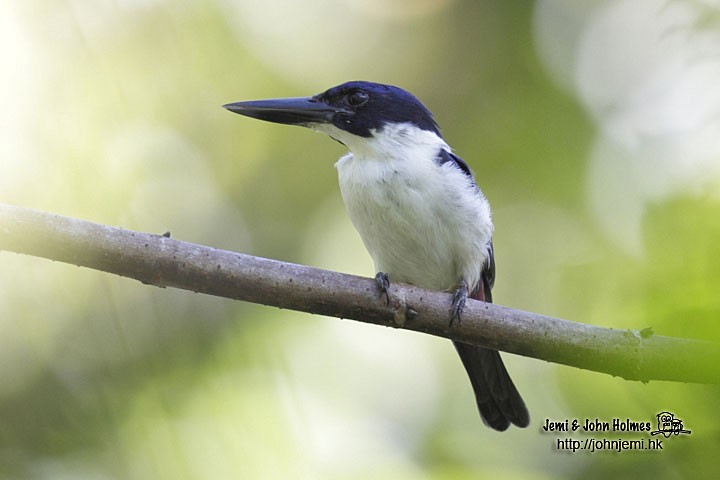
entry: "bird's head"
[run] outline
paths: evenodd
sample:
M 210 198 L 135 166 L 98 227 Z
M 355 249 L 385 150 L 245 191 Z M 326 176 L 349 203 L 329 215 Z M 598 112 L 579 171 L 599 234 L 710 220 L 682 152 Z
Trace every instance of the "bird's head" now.
M 224 108 L 239 114 L 276 123 L 305 126 L 325 133 L 350 148 L 387 133 L 389 128 L 403 125 L 415 130 L 434 134 L 437 138 L 441 138 L 438 126 L 429 110 L 414 96 L 405 90 L 394 86 L 362 81 L 352 81 L 337 86 L 311 97 L 290 98 L 249 101 L 226 104 Z

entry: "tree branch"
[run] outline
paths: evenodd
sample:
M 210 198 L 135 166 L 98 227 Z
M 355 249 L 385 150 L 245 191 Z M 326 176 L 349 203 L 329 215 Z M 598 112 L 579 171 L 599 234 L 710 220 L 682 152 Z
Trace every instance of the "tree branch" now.
M 623 377 L 632 380 L 664 380 L 705 383 L 720 383 L 720 343 L 653 335 L 649 329 L 641 331 L 608 329 L 554 318 L 469 299 L 461 321 L 449 326 L 450 294 L 395 283 L 391 284 L 389 305 L 379 297 L 374 280 L 335 272 L 241 254 L 176 240 L 159 235 L 136 232 L 32 210 L 0 204 L 0 249 L 51 259 L 129 277 L 150 285 L 174 287 L 212 295 L 267 305 L 417 331 L 548 361 Z

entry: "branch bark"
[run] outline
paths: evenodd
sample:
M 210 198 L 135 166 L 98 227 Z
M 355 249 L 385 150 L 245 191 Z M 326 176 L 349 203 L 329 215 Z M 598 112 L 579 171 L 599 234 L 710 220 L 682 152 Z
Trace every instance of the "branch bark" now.
M 172 239 L 161 235 L 142 233 L 33 210 L 0 204 L 0 249 L 69 263 L 135 279 L 149 285 L 178 288 L 233 299 L 416 331 L 552 362 L 605 373 L 631 380 L 663 380 L 703 383 L 720 383 L 720 343 L 654 335 L 649 329 L 640 331 L 608 329 L 559 319 L 468 299 L 462 322 L 448 326 L 451 295 L 396 283 L 391 284 L 389 304 L 378 296 L 374 280 L 366 278 L 236 253 Z

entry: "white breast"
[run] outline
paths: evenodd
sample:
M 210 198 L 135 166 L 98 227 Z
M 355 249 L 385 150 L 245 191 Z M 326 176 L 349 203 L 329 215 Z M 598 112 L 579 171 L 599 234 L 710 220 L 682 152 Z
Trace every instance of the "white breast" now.
M 435 160 L 441 147 L 450 150 L 443 140 L 433 133 L 405 124 L 393 127 L 395 131 L 384 130 L 380 135 L 349 146 L 352 152 L 337 161 L 341 193 L 352 221 L 374 261 L 376 270 L 387 273 L 392 281 L 406 282 L 427 288 L 442 290 L 455 288 L 462 277 L 471 289 L 478 283 L 492 233 L 492 226 L 489 204 L 467 175 L 450 163 L 439 165 Z

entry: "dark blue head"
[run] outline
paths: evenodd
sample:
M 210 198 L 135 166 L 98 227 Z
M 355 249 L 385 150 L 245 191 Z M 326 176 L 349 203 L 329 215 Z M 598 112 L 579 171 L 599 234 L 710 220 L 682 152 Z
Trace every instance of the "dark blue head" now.
M 410 123 L 421 129 L 433 132 L 440 136 L 439 129 L 430 112 L 416 97 L 399 87 L 363 81 L 353 81 L 339 85 L 312 97 L 280 99 L 241 102 L 224 105 L 230 111 L 255 118 L 278 123 L 308 126 L 324 124 L 331 124 L 340 129 L 361 137 L 371 137 L 373 131 L 380 132 L 387 124 Z
M 439 135 L 439 129 L 431 113 L 415 96 L 399 87 L 362 81 L 352 81 L 332 88 L 312 98 L 321 102 L 338 108 L 338 112 L 333 117 L 332 122 L 336 127 L 362 137 L 371 137 L 371 130 L 380 131 L 388 123 L 411 123 L 423 130 L 432 131 Z

